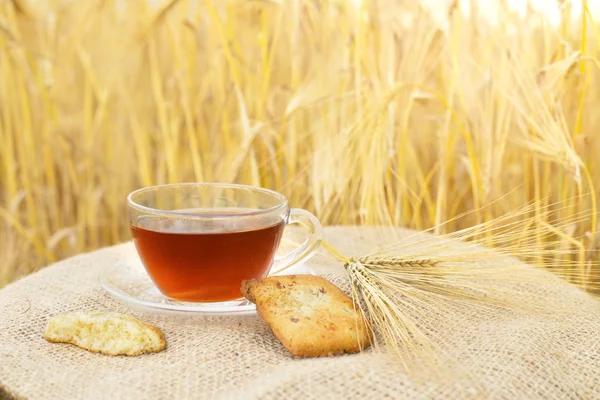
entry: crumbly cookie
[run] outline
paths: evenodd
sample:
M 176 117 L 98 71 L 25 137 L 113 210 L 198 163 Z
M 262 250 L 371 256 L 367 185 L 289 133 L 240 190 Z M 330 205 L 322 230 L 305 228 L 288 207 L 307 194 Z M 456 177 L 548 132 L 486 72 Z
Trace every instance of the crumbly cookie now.
M 58 314 L 49 319 L 45 332 L 45 339 L 51 342 L 62 343 L 70 343 L 90 351 L 110 355 L 121 355 L 136 356 L 141 354 L 162 351 L 166 346 L 165 336 L 161 330 L 154 326 L 124 314 L 112 312 L 88 311 Z
M 296 356 L 305 357 L 316 357 L 358 352 L 370 345 L 370 337 L 366 322 L 349 297 L 337 287 L 324 278 L 310 275 L 270 276 L 261 280 L 247 280 L 242 283 L 242 293 L 247 299 L 256 304 L 258 314 L 271 328 L 274 334 L 289 352 Z

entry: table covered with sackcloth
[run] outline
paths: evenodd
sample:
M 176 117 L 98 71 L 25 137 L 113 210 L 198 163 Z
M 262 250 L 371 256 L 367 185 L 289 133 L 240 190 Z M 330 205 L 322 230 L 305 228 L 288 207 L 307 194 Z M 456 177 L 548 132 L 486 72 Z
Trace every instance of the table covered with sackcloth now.
M 139 262 L 134 246 L 129 242 L 64 260 L 23 278 L 0 290 L 0 398 L 47 399 L 382 399 L 600 399 L 600 310 L 596 299 L 573 286 L 558 285 L 546 293 L 549 309 L 554 304 L 573 304 L 571 313 L 548 313 L 541 317 L 524 317 L 520 314 L 478 315 L 471 309 L 451 315 L 431 315 L 445 341 L 453 346 L 470 373 L 449 381 L 419 380 L 404 370 L 384 346 L 372 347 L 361 353 L 330 357 L 301 359 L 292 357 L 274 336 L 268 326 L 257 315 L 181 317 L 134 312 L 108 295 L 98 283 L 100 268 L 118 261 Z M 59 313 L 79 310 L 98 310 L 123 312 L 156 325 L 165 333 L 168 345 L 163 352 L 133 357 L 103 355 L 89 352 L 73 345 L 49 343 L 43 337 L 48 318 Z M 376 229 L 367 227 L 326 227 L 324 233 L 325 239 L 341 252 L 351 255 L 368 250 L 380 242 Z M 322 250 L 306 263 L 316 272 L 347 290 L 349 286 L 342 264 Z M 400 236 L 409 236 L 413 231 L 399 229 Z M 535 291 L 535 285 L 529 285 L 527 290 Z

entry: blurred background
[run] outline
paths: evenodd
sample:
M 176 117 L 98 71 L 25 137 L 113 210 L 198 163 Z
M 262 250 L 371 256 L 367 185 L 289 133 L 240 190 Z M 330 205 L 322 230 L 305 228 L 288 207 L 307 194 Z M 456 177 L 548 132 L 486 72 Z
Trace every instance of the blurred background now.
M 237 182 L 268 187 L 284 193 L 294 207 L 308 208 L 327 225 L 392 225 L 424 230 L 468 211 L 479 210 L 436 230 L 449 231 L 496 217 L 535 200 L 560 209 L 556 218 L 572 218 L 575 222 L 552 239 L 540 236 L 532 246 L 542 250 L 551 245 L 573 250 L 571 257 L 590 259 L 599 245 L 595 215 L 600 177 L 600 75 L 600 1 L 464 0 L 0 0 L 0 287 L 28 273 L 71 255 L 129 240 L 125 197 L 135 188 L 162 183 L 201 181 Z M 575 219 L 585 211 L 594 217 Z

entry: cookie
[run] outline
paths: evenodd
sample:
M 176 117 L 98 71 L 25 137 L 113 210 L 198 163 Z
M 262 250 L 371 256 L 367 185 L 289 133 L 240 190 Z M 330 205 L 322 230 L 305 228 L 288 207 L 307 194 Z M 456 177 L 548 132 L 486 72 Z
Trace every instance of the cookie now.
M 70 343 L 90 351 L 114 356 L 121 355 L 136 356 L 142 354 L 162 351 L 166 346 L 166 340 L 162 331 L 154 326 L 124 314 L 112 312 L 88 311 L 83 311 L 56 315 L 49 319 L 45 332 L 45 339 L 51 342 L 62 343 Z
M 242 294 L 250 301 L 256 304 L 257 312 L 270 327 L 276 337 L 291 354 L 301 357 L 314 357 L 329 356 L 346 353 L 356 353 L 370 345 L 370 336 L 366 321 L 351 299 L 335 285 L 323 278 L 310 275 L 270 276 L 261 280 L 247 280 L 242 283 Z

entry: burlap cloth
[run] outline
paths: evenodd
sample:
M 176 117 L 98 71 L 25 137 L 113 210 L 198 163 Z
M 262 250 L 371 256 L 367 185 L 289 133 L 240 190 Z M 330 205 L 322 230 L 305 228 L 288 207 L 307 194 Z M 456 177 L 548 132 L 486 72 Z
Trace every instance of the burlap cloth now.
M 549 298 L 548 306 L 569 304 L 572 311 L 538 318 L 526 318 L 508 313 L 497 315 L 432 315 L 446 340 L 456 345 L 458 357 L 464 359 L 475 379 L 460 378 L 443 384 L 435 381 L 415 382 L 400 370 L 384 349 L 370 349 L 361 354 L 317 359 L 293 359 L 274 337 L 263 321 L 256 316 L 182 318 L 133 313 L 108 296 L 99 285 L 97 278 L 101 267 L 120 259 L 137 256 L 131 242 L 69 259 L 48 267 L 0 290 L 0 398 L 59 399 L 100 399 L 104 398 L 177 399 L 229 398 L 258 399 L 298 398 L 305 399 L 338 398 L 342 399 L 417 398 L 461 399 L 482 398 L 600 399 L 600 316 L 596 300 L 579 290 L 557 286 L 546 294 Z M 126 312 L 157 325 L 166 333 L 168 348 L 164 352 L 136 357 L 110 357 L 88 352 L 71 345 L 47 343 L 42 337 L 47 319 L 54 314 L 81 309 L 99 309 Z M 376 231 L 366 228 L 329 227 L 325 231 L 326 239 L 340 250 L 350 255 L 370 249 L 377 241 Z M 318 273 L 340 282 L 341 265 L 322 255 L 316 255 L 309 263 Z

